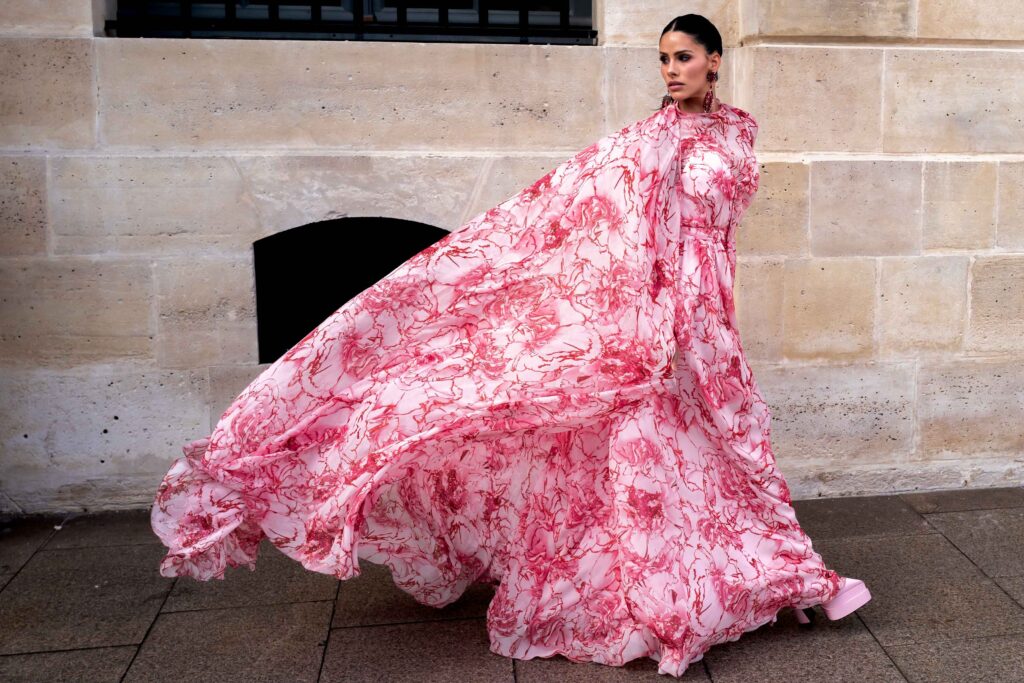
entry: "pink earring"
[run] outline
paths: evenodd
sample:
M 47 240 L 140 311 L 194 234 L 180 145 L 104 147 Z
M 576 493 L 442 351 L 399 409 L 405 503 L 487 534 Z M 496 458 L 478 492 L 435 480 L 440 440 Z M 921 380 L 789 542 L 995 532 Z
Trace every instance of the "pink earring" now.
M 714 70 L 707 73 L 707 79 L 710 84 L 703 101 L 703 109 L 705 113 L 710 113 L 714 100 L 714 85 L 718 78 L 718 74 Z

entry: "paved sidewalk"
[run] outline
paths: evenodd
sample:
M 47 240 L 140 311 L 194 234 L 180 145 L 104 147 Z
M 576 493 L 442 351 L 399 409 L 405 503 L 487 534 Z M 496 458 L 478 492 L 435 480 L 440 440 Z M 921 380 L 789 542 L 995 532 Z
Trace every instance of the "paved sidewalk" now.
M 241 567 L 229 570 L 225 581 L 200 582 L 160 577 L 156 568 L 165 551 L 150 529 L 148 511 L 20 518 L 0 523 L 0 681 L 282 681 L 455 681 L 542 682 L 662 681 L 652 660 L 638 660 L 623 668 L 571 663 L 563 659 L 515 661 L 489 653 L 484 618 L 490 592 L 480 586 L 443 611 L 420 606 L 393 586 L 386 571 L 365 563 L 362 577 L 346 582 L 306 570 L 265 541 L 255 573 Z M 852 615 L 831 623 L 819 608 L 813 629 L 798 629 L 790 609 L 782 611 L 777 622 L 747 633 L 739 640 L 714 647 L 689 668 L 682 681 L 744 682 L 919 681 L 1024 682 L 1024 488 L 993 489 L 802 501 L 795 501 L 799 521 L 832 569 L 865 580 L 875 599 Z

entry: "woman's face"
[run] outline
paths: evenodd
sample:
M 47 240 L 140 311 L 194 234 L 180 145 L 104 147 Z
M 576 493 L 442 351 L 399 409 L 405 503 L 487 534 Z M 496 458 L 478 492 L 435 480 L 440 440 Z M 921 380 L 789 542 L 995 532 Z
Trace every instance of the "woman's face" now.
M 718 53 L 708 54 L 705 48 L 694 40 L 690 35 L 680 31 L 670 31 L 662 35 L 659 44 L 659 58 L 661 62 L 661 74 L 668 92 L 677 103 L 687 100 L 697 101 L 702 100 L 710 84 L 706 78 L 709 71 L 717 72 L 720 65 L 721 57 Z

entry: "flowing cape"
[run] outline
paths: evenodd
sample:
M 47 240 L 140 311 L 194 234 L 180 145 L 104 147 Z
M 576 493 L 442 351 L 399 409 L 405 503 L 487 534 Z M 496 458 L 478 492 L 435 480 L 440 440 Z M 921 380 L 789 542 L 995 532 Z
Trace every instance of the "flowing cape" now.
M 660 671 L 678 675 L 708 647 L 773 620 L 781 606 L 818 604 L 838 589 L 838 576 L 824 568 L 793 516 L 790 497 L 770 450 L 768 414 L 738 342 L 732 292 L 735 252 L 732 235 L 757 186 L 755 157 L 725 152 L 753 147 L 756 124 L 744 111 L 724 105 L 720 114 L 694 118 L 669 106 L 596 141 L 508 199 L 471 219 L 347 302 L 257 377 L 227 408 L 210 436 L 186 445 L 158 489 L 152 526 L 169 550 L 160 567 L 161 575 L 222 579 L 226 566 L 253 566 L 263 537 L 310 570 L 346 579 L 359 573 L 359 558 L 388 565 L 398 585 L 426 605 L 453 603 L 474 581 L 497 585 L 487 620 L 493 651 L 521 658 L 562 654 L 572 659 L 617 664 L 645 655 L 661 661 Z

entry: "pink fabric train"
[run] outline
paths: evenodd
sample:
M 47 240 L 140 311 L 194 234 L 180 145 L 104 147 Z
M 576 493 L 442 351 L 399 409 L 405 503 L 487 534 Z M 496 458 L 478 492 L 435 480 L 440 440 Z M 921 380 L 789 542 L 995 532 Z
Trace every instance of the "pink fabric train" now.
M 224 412 L 211 436 L 188 445 L 162 481 L 152 512 L 152 527 L 169 550 L 160 567 L 161 575 L 222 578 L 226 566 L 253 566 L 263 536 L 308 569 L 345 579 L 358 574 L 358 558 L 389 566 L 399 586 L 427 605 L 446 606 L 477 580 L 498 583 L 486 620 L 493 652 L 523 659 L 561 654 L 571 659 L 617 665 L 645 655 L 659 661 L 659 672 L 679 676 L 709 648 L 774 620 L 781 607 L 818 605 L 839 591 L 839 575 L 825 567 L 796 519 L 770 444 L 770 415 L 739 343 L 733 297 L 736 229 L 757 188 L 756 121 L 743 110 L 725 105 L 712 114 L 688 114 L 669 106 L 602 138 L 502 203 L 476 216 L 350 300 L 256 378 Z

